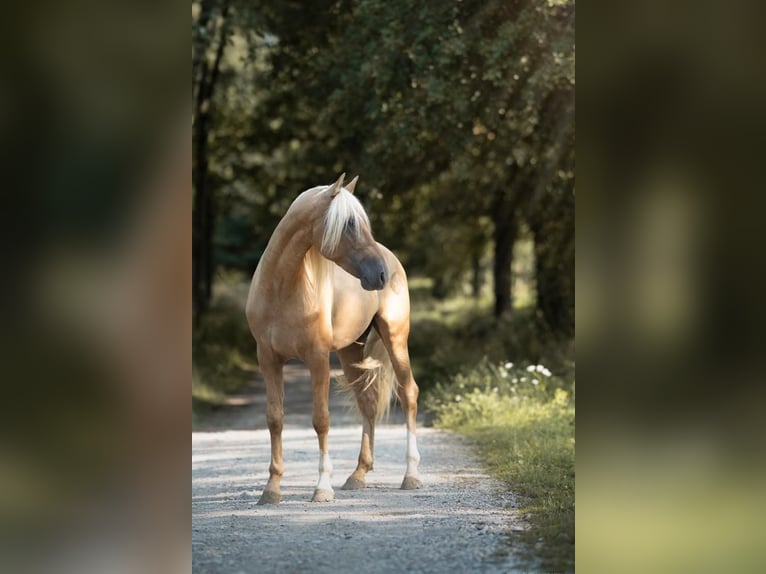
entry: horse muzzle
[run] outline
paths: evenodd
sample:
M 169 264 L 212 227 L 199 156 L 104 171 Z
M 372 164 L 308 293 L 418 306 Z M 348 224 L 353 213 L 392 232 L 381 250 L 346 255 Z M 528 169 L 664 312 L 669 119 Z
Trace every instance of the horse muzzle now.
M 360 279 L 362 288 L 369 291 L 382 290 L 386 285 L 388 281 L 388 271 L 384 262 L 381 258 L 380 260 L 369 260 L 362 263 L 361 268 Z

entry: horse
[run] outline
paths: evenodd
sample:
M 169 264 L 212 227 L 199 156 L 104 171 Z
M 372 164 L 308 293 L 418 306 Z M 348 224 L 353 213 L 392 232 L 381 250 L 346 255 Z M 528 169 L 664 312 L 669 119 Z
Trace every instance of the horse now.
M 373 469 L 375 425 L 387 411 L 393 399 L 398 398 L 407 421 L 406 469 L 401 488 L 407 490 L 421 488 L 416 430 L 417 401 L 419 390 L 412 373 L 408 349 L 410 303 L 406 273 L 400 261 L 390 250 L 374 240 L 368 216 L 358 199 L 353 195 L 358 176 L 344 187 L 345 172 L 333 184 L 314 187 L 300 194 L 277 225 L 254 272 L 246 304 L 246 318 L 256 343 L 260 369 L 266 384 L 267 420 L 271 442 L 269 479 L 257 504 L 275 504 L 281 501 L 280 483 L 284 470 L 281 436 L 284 418 L 284 393 L 283 366 L 288 359 L 298 358 L 308 366 L 312 380 L 313 402 L 312 420 L 319 447 L 319 477 L 312 499 L 313 503 L 331 501 L 335 496 L 330 480 L 333 467 L 328 453 L 330 353 L 334 351 L 340 359 L 344 375 L 339 381 L 355 398 L 362 420 L 362 436 L 357 465 L 342 487 L 346 491 L 366 488 L 365 475 Z

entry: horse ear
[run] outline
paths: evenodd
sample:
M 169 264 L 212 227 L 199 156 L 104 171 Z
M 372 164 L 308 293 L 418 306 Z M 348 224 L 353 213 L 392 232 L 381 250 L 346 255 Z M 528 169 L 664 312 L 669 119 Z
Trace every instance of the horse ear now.
M 345 176 L 345 171 L 331 187 L 330 190 L 330 195 L 333 197 L 337 195 L 343 187 L 343 183 Z
M 353 194 L 357 180 L 358 180 L 359 176 L 357 174 L 352 180 L 349 184 L 345 186 L 347 191 Z

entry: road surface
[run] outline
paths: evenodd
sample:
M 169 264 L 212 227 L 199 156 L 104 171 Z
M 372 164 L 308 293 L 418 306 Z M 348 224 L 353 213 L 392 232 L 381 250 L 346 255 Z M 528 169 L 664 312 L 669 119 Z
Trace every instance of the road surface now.
M 192 558 L 194 574 L 317 573 L 412 573 L 513 572 L 517 570 L 506 532 L 522 527 L 513 495 L 484 473 L 466 441 L 456 434 L 430 428 L 419 428 L 422 488 L 414 491 L 398 490 L 405 470 L 405 430 L 400 411 L 376 429 L 375 469 L 367 475 L 367 489 L 356 491 L 339 490 L 356 465 L 362 426 L 344 398 L 331 387 L 330 455 L 334 466 L 335 501 L 327 503 L 309 503 L 318 475 L 318 443 L 311 424 L 311 388 L 307 370 L 299 363 L 289 363 L 285 370 L 286 422 L 283 436 L 285 467 L 281 505 L 256 506 L 268 476 L 269 437 L 265 419 L 265 392 L 259 379 L 227 406 L 209 415 L 192 435 Z

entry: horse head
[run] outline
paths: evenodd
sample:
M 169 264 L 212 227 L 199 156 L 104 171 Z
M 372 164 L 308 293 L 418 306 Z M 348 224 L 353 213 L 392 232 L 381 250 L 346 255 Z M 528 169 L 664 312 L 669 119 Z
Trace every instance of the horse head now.
M 344 173 L 338 180 L 321 193 L 323 205 L 327 205 L 324 218 L 320 218 L 320 223 L 315 230 L 315 242 L 322 256 L 334 262 L 348 273 L 359 279 L 363 288 L 369 291 L 382 289 L 386 286 L 389 276 L 388 268 L 378 245 L 372 235 L 369 219 L 359 200 L 352 194 L 359 176 L 353 179 L 347 186 L 343 187 Z

